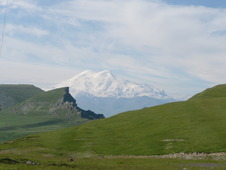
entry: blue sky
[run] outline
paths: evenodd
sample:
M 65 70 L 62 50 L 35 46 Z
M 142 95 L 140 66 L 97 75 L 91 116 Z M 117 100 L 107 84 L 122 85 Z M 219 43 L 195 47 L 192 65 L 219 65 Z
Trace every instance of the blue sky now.
M 216 84 L 226 83 L 226 19 L 226 0 L 122 0 L 44 0 L 8 0 L 8 9 L 2 53 L 0 57 L 0 83 L 28 83 L 47 89 L 62 81 L 67 79 L 87 69 L 95 71 L 110 70 L 114 73 L 134 81 L 148 83 L 165 90 L 169 95 L 179 98 L 185 98 Z M 0 30 L 2 35 L 6 0 L 0 0 Z
M 226 1 L 224 0 L 163 0 L 161 1 L 165 2 L 169 4 L 176 5 L 188 5 L 192 6 L 190 5 L 197 6 L 202 6 L 214 8 L 225 8 L 226 6 Z

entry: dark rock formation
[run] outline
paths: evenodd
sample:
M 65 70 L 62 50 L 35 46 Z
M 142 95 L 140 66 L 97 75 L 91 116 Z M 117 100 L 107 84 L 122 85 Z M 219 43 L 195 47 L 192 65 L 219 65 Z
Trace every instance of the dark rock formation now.
M 65 90 L 65 94 L 63 100 L 63 104 L 67 103 L 71 103 L 69 104 L 80 113 L 81 117 L 86 118 L 91 120 L 96 119 L 98 119 L 105 118 L 103 114 L 97 114 L 90 110 L 84 110 L 78 107 L 76 103 L 76 101 L 71 95 L 69 92 L 69 87 L 66 87 Z
M 67 102 L 72 103 L 73 108 L 74 107 L 77 107 L 76 101 L 71 95 L 69 92 L 69 87 L 66 87 L 65 89 L 65 93 L 63 99 L 63 103 Z

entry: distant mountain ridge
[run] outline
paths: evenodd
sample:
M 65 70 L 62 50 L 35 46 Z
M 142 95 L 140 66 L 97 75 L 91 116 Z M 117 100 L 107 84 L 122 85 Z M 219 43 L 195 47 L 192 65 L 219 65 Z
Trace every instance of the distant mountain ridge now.
M 138 110 L 143 108 L 148 107 L 154 106 L 166 103 L 171 102 L 174 100 L 172 99 L 158 99 L 147 97 L 148 96 L 129 98 L 123 98 L 105 97 L 85 96 L 77 96 L 76 99 L 79 106 L 83 108 L 93 110 L 97 113 L 102 113 L 107 117 L 114 115 L 118 113 L 124 112 L 132 110 Z
M 74 96 L 85 95 L 91 95 L 97 97 L 108 97 L 125 98 L 129 98 L 145 96 L 154 98 L 159 99 L 163 99 L 168 97 L 164 91 L 154 87 L 148 84 L 140 83 L 133 82 L 114 75 L 114 74 L 107 70 L 106 70 L 99 72 L 95 72 L 88 70 L 87 70 L 57 85 L 56 87 L 62 87 L 69 86 L 71 90 L 71 92 Z
M 149 84 L 133 82 L 114 75 L 114 74 L 107 70 L 99 72 L 95 72 L 87 70 L 67 80 L 62 82 L 55 86 L 57 88 L 66 86 L 70 87 L 71 94 L 76 98 L 77 102 L 81 107 L 86 109 L 90 109 L 97 113 L 101 113 L 108 117 L 113 115 L 119 113 L 131 110 L 135 110 L 140 109 L 145 107 L 149 107 L 170 102 L 175 101 L 166 94 L 164 90 L 159 89 Z

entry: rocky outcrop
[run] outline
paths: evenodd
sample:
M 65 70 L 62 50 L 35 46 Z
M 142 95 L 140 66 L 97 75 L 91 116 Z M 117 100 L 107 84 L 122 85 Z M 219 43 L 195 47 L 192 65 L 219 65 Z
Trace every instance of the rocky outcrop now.
M 65 93 L 63 97 L 63 103 L 64 103 L 68 102 L 72 104 L 73 107 L 77 107 L 76 100 L 73 98 L 69 92 L 69 87 L 66 87 L 65 89 Z
M 18 114 L 23 114 L 23 115 L 32 113 L 36 112 L 37 113 L 42 112 L 42 113 L 59 115 L 60 114 L 65 113 L 65 116 L 69 118 L 69 119 L 73 119 L 73 117 L 80 116 L 83 118 L 90 119 L 90 120 L 104 118 L 104 114 L 97 114 L 89 110 L 84 110 L 77 106 L 76 100 L 73 98 L 69 92 L 69 87 L 64 87 L 66 88 L 62 88 L 46 92 L 40 95 L 30 99 L 12 108 L 11 111 Z
M 88 110 L 84 110 L 78 107 L 76 103 L 76 101 L 71 95 L 69 92 L 69 87 L 66 87 L 65 90 L 65 94 L 63 98 L 63 105 L 67 105 L 68 107 L 68 109 L 72 110 L 74 109 L 78 111 L 78 113 L 82 116 L 80 117 L 86 118 L 91 120 L 95 119 L 99 119 L 104 118 L 104 115 L 102 114 L 97 114 L 92 111 Z

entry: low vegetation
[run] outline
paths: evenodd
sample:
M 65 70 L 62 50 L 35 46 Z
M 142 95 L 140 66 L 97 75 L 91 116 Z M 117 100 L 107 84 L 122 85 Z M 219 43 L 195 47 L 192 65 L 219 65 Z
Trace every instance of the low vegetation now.
M 102 116 L 94 113 L 90 111 L 85 111 L 76 106 L 76 102 L 73 97 L 69 93 L 68 88 L 61 88 L 45 92 L 40 93 L 20 103 L 9 108 L 5 109 L 0 112 L 0 143 L 4 142 L 8 140 L 13 139 L 34 133 L 49 131 L 60 129 L 72 126 L 80 125 L 90 120 L 88 118 L 94 119 L 99 116 Z M 83 117 L 84 114 L 87 117 Z
M 32 85 L 0 85 L 0 110 L 3 110 L 16 104 L 18 104 L 24 101 L 29 98 L 41 93 L 44 92 L 44 91 L 39 88 Z
M 118 157 L 112 158 L 98 157 L 78 158 L 80 157 L 75 158 L 67 157 L 51 157 L 51 155 L 47 155 L 41 159 L 29 159 L 31 158 L 22 159 L 0 158 L 0 169 L 16 169 L 31 170 L 29 169 L 38 170 L 42 169 L 47 170 L 66 170 L 70 169 L 85 170 L 115 170 L 115 169 L 119 170 L 123 170 L 127 169 L 132 170 L 165 170 L 163 169 L 172 170 L 199 170 L 201 169 L 206 170 L 211 169 L 218 170 L 222 170 L 226 168 L 225 160 L 215 160 L 211 159 L 201 160 L 187 160 L 183 159 L 155 158 L 140 158 Z
M 95 120 L 79 126 L 48 132 L 30 135 L 26 137 L 12 140 L 0 145 L 0 156 L 3 161 L 3 166 L 6 166 L 6 162 L 11 160 L 13 162 L 18 161 L 19 166 L 23 168 L 30 166 L 23 162 L 23 160 L 40 163 L 32 165 L 37 168 L 43 167 L 44 169 L 49 168 L 49 169 L 58 167 L 60 169 L 68 168 L 81 169 L 165 169 L 184 169 L 182 168 L 197 169 L 201 168 L 208 169 L 214 168 L 223 169 L 226 167 L 225 163 L 226 157 L 224 153 L 226 150 L 225 146 L 226 132 L 226 85 L 221 85 L 203 92 L 184 102 L 177 102 L 130 112 L 122 113 L 107 119 Z M 189 155 L 191 153 L 200 153 L 204 155 L 203 157 L 181 157 L 179 153 L 184 153 L 182 155 Z M 180 156 L 172 157 L 167 157 L 164 155 L 176 155 Z M 209 153 L 222 153 L 215 156 Z M 157 157 L 154 155 L 161 155 Z

